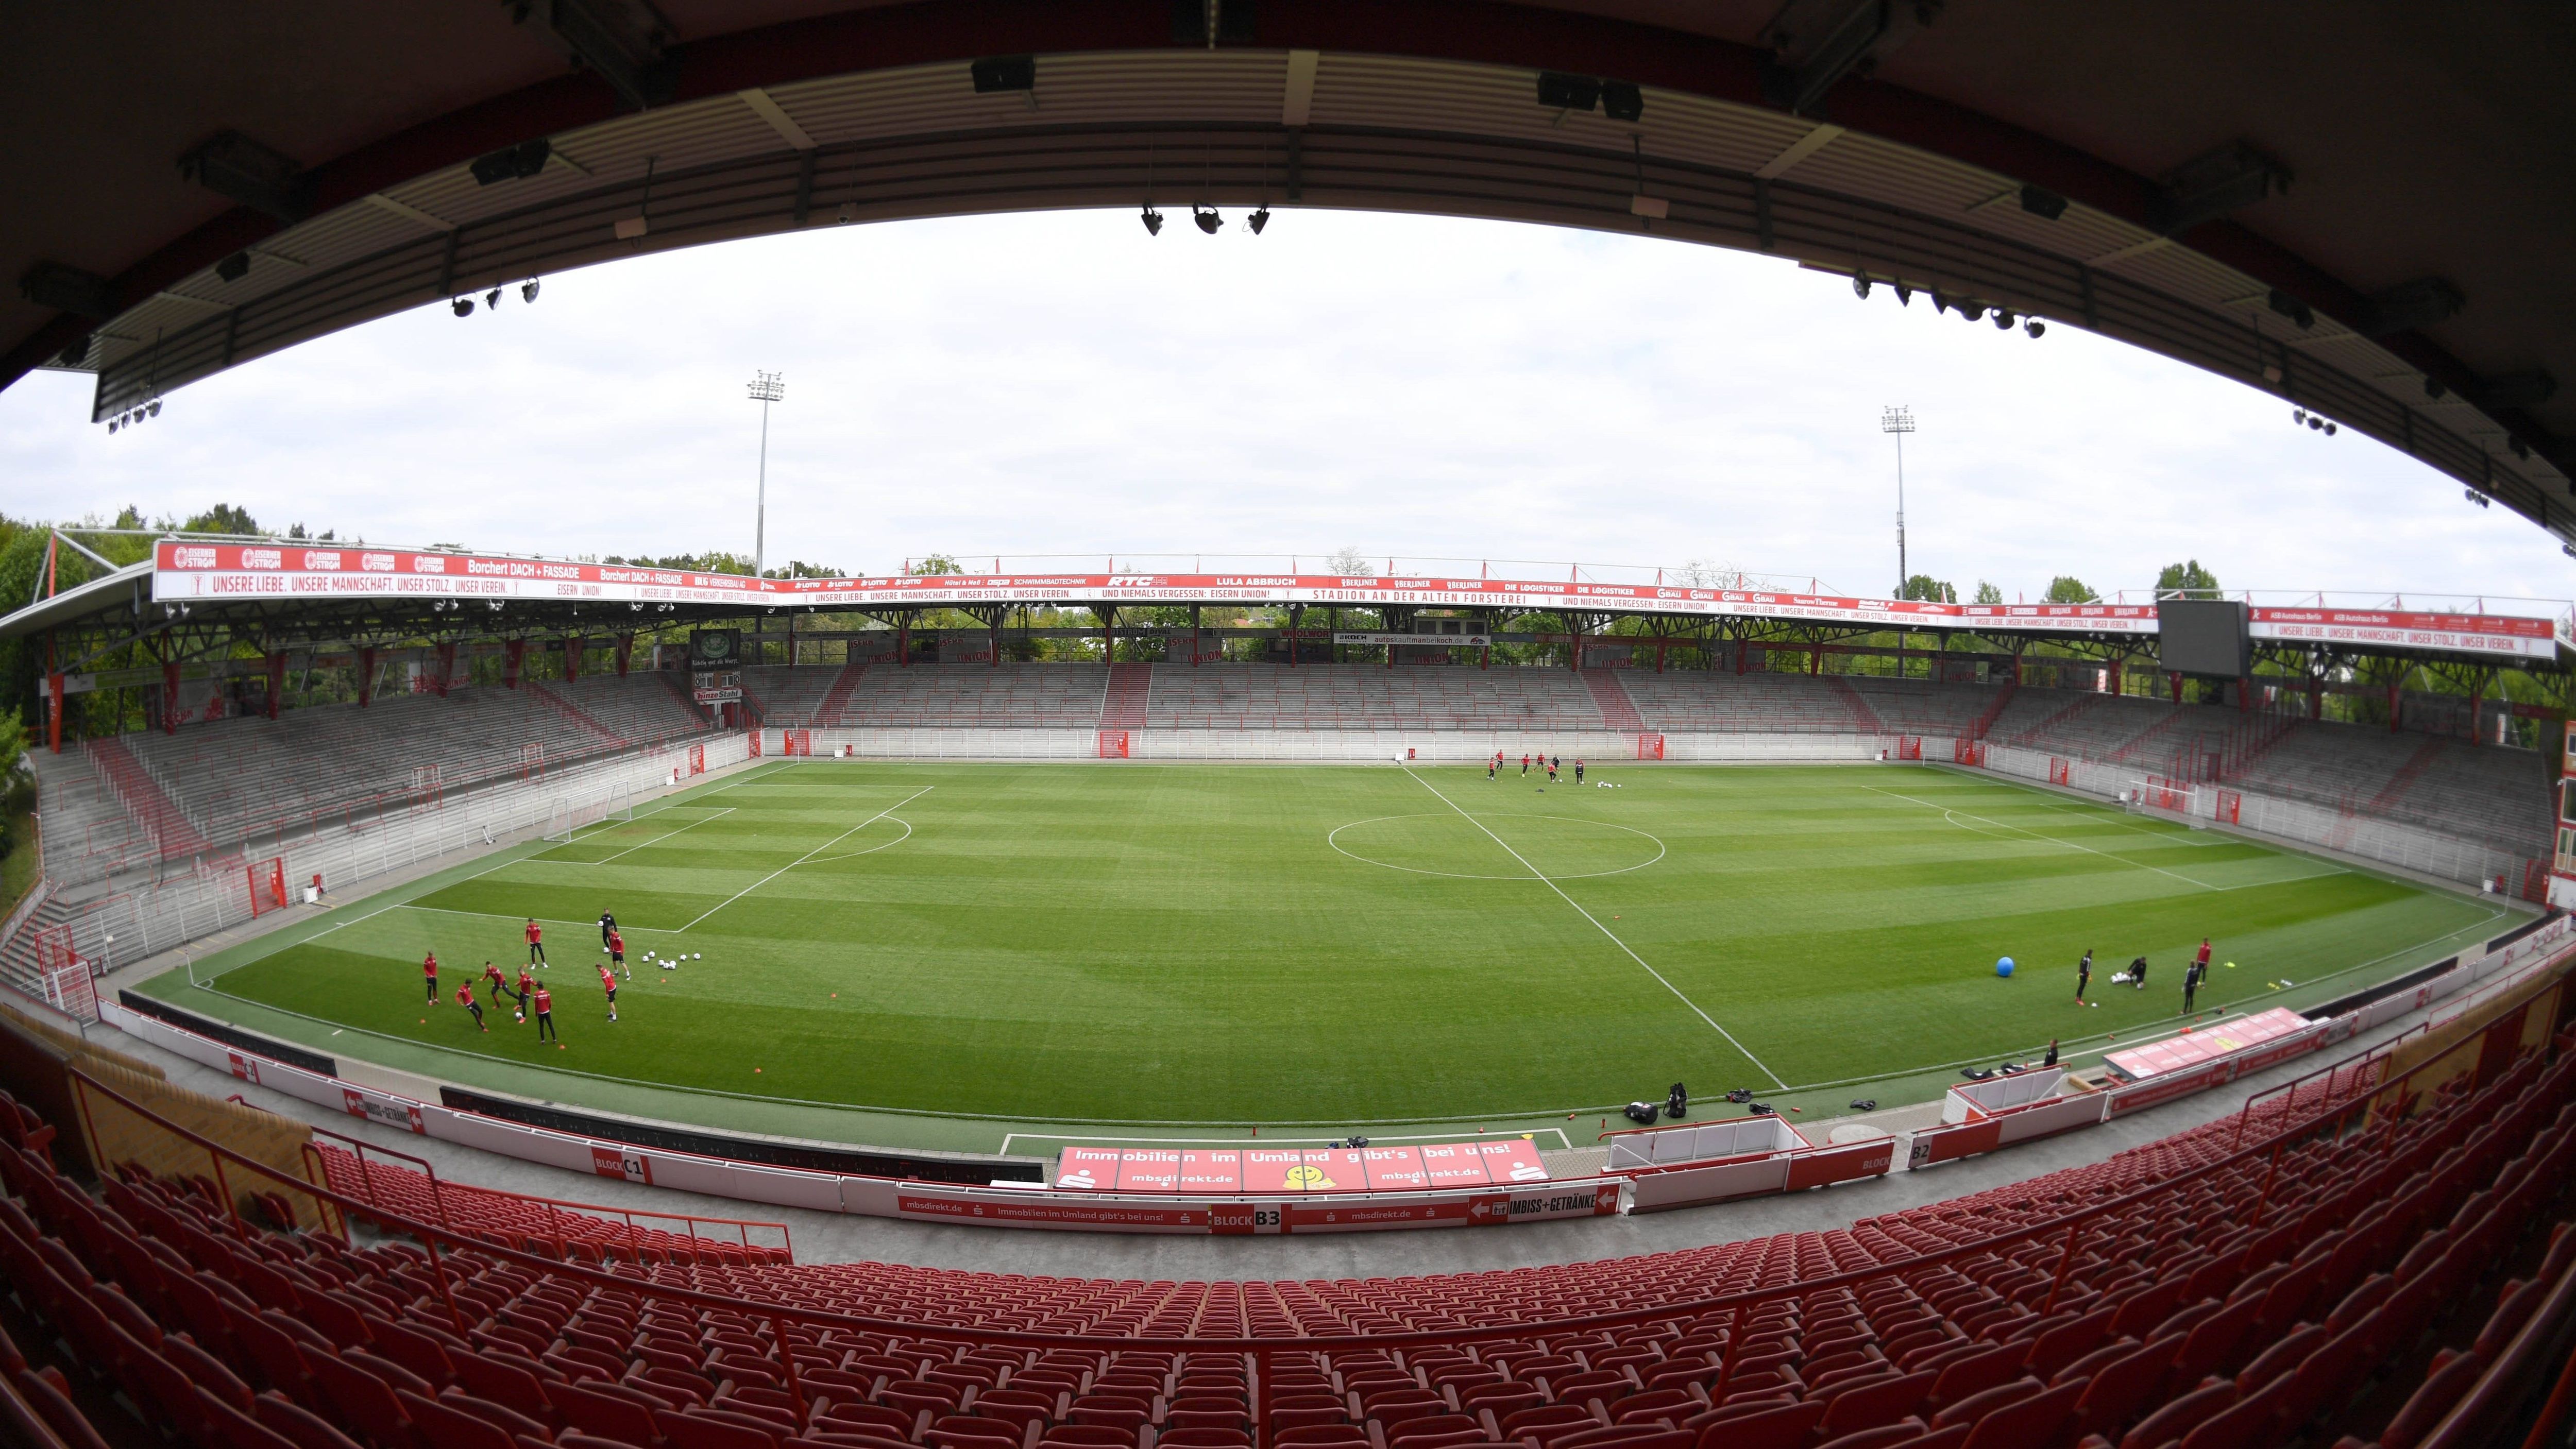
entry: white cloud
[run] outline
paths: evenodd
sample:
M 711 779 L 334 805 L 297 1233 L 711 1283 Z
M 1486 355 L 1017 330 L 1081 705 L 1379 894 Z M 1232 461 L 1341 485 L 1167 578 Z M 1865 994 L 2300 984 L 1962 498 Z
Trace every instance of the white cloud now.
M 153 423 L 114 437 L 86 423 L 87 380 L 43 373 L 0 395 L 0 508 L 21 517 L 241 503 L 266 522 L 550 554 L 748 548 L 758 413 L 742 386 L 756 367 L 787 374 L 771 437 L 769 554 L 877 571 L 936 548 L 1002 555 L 1321 554 L 1347 543 L 1375 555 L 1672 564 L 1699 557 L 1870 592 L 1893 580 L 1893 450 L 1876 425 L 1882 404 L 1909 403 L 1922 424 L 1906 450 L 1910 551 L 1916 571 L 2033 594 L 2065 572 L 2105 590 L 2149 585 L 2162 562 L 2195 555 L 2232 587 L 2550 596 L 2569 592 L 2556 542 L 2503 510 L 2474 510 L 2441 476 L 2351 432 L 2330 440 L 2292 425 L 2280 401 L 2065 325 L 2040 340 L 1851 294 L 1845 281 L 1767 259 L 1632 237 L 1415 217 L 1282 210 L 1258 239 L 1234 222 L 1208 239 L 1175 213 L 1159 238 L 1122 213 L 1064 213 L 812 230 L 548 277 L 541 301 L 457 320 L 438 304 L 308 345 L 181 391 Z

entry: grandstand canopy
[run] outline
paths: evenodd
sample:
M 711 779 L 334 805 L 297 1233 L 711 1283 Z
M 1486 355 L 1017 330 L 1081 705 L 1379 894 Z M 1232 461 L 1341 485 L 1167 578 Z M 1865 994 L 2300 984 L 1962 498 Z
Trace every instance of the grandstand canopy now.
M 1419 614 L 1464 616 L 1498 628 L 1527 615 L 1552 615 L 1582 633 L 1634 616 L 1673 636 L 1720 629 L 1906 633 L 2104 644 L 2119 654 L 2156 648 L 2160 607 L 2149 601 L 1977 605 L 1855 597 L 1760 584 L 1692 582 L 1677 571 L 1549 566 L 1546 578 L 1523 569 L 1341 575 L 1298 571 L 1154 572 L 1105 560 L 1099 571 L 985 572 L 845 577 L 763 578 L 671 568 L 278 539 L 168 537 L 156 543 L 154 557 L 45 597 L 0 618 L 0 637 L 52 635 L 62 671 L 139 641 L 191 655 L 249 640 L 274 648 L 553 633 L 639 633 L 667 625 L 825 612 L 907 620 L 925 610 L 959 610 L 996 628 L 1012 609 L 1067 607 L 1101 611 L 1203 605 L 1369 610 L 1401 631 Z M 2395 599 L 2379 607 L 2251 596 L 2244 629 L 2251 644 L 2334 655 L 2444 659 L 2493 667 L 2554 670 L 2576 627 L 2563 604 L 2469 611 Z
M 1534 220 L 1751 249 L 1989 309 L 2090 327 L 2261 388 L 2381 439 L 2575 541 L 2576 397 L 2576 276 L 2563 262 L 2576 228 L 2576 33 L 2504 3 L 2361 11 L 2319 3 L 2050 5 L 2039 0 L 1716 0 L 916 0 L 912 3 L 541 0 L 504 6 L 37 6 L 16 17 L 18 67 L 0 103 L 0 261 L 21 284 L 0 300 L 0 385 L 42 365 L 94 371 L 100 420 L 222 369 L 371 318 L 543 273 L 659 249 L 839 222 L 1054 207 L 1327 206 Z

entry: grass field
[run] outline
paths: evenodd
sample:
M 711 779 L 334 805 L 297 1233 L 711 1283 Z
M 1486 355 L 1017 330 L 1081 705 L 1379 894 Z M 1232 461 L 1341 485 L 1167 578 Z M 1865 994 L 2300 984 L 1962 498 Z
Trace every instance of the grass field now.
M 2176 1023 L 2183 960 L 2205 933 L 2221 961 L 2202 1008 L 2282 1003 L 2266 983 L 2290 977 L 2301 1001 L 2427 960 L 2506 921 L 2497 907 L 2314 859 L 1953 771 L 1903 767 L 1611 767 L 1615 789 L 1552 787 L 1463 767 L 1030 766 L 807 762 L 766 766 L 401 900 L 346 903 L 317 924 L 231 954 L 214 990 L 348 1031 L 608 1079 L 871 1108 L 1063 1123 L 1360 1123 L 1595 1110 L 1687 1081 L 1694 1092 L 1808 1090 L 1920 1071 Z M 481 1037 L 453 1001 L 425 1010 L 418 960 L 435 948 L 445 995 L 489 958 L 516 973 L 527 916 L 546 923 L 561 1048 L 496 1010 Z M 635 970 L 610 1024 L 596 975 L 601 910 L 615 911 Z M 2094 1008 L 2072 1004 L 2073 960 L 2095 950 Z M 2108 986 L 2111 971 L 2144 953 L 2153 989 Z M 207 1002 L 176 973 L 149 989 Z M 644 952 L 693 957 L 675 972 L 646 963 Z

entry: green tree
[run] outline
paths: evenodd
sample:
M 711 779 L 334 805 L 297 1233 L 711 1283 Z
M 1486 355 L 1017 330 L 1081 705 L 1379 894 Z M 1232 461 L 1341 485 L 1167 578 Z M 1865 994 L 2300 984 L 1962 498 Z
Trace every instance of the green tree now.
M 1352 577 L 1373 576 L 1376 571 L 1354 545 L 1346 545 L 1325 559 L 1326 569 L 1335 574 Z
M 952 556 L 940 553 L 934 553 L 912 564 L 905 570 L 908 574 L 922 576 L 960 574 L 966 572 Z
M 2005 601 L 1999 587 L 1991 582 L 1981 579 L 1977 584 L 1972 603 L 1979 605 L 2002 605 Z
M 2043 597 L 2043 603 L 2080 604 L 2099 602 L 2098 595 L 2080 580 L 2071 576 L 2055 576 Z
M 2157 583 L 2157 589 L 2160 595 L 2200 592 L 2214 593 L 2221 588 L 2216 578 L 2199 564 L 2195 558 L 2182 563 L 2168 564 L 2160 572 Z
M 263 533 L 256 521 L 246 510 L 227 503 L 218 502 L 209 509 L 187 520 L 181 527 L 184 532 L 242 535 L 257 535 Z
M 1957 603 L 1957 593 L 1952 584 L 1917 573 L 1906 580 L 1899 595 L 1901 599 L 1926 602 Z

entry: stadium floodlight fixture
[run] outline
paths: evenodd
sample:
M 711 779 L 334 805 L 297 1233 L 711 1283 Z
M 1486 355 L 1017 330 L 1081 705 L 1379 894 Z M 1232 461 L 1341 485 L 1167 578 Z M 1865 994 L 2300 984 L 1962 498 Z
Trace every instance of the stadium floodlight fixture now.
M 2007 308 L 1998 307 L 1993 310 L 1992 321 L 1997 330 L 2011 330 L 2016 320 L 2015 314 Z
M 1193 221 L 1204 234 L 1214 235 L 1224 224 L 1221 214 L 1215 209 L 1194 204 L 1192 210 Z
M 484 300 L 485 310 L 497 310 L 497 306 L 502 294 L 502 289 L 496 286 L 487 293 Z
M 1906 550 L 1902 464 L 1902 436 L 1916 431 L 1916 424 L 1908 406 L 1892 405 L 1882 408 L 1881 431 L 1896 438 L 1897 500 L 1896 525 L 1899 559 L 1898 585 L 1890 597 L 1902 597 L 1905 580 L 1909 577 Z
M 1270 218 L 1270 209 L 1265 204 L 1248 216 L 1247 224 L 1251 232 L 1256 236 L 1262 233 Z
M 474 310 L 474 301 L 469 297 L 462 296 L 451 299 L 451 307 L 455 316 L 462 318 L 470 315 Z
M 1856 272 L 1852 279 L 1852 288 L 1857 298 L 1866 301 L 1871 294 L 1871 281 L 1865 272 Z
M 1149 201 L 1143 205 L 1140 220 L 1150 235 L 1158 235 L 1164 219 Z
M 1960 306 L 1960 313 L 1963 319 L 1972 323 L 1983 319 L 1986 309 L 1982 303 L 1964 302 Z
M 2042 337 L 2046 330 L 2046 324 L 2037 318 L 2030 318 L 2024 320 L 2024 330 L 2027 336 L 2033 339 Z
M 770 406 L 784 400 L 783 374 L 776 372 L 757 372 L 748 387 L 748 397 L 762 403 L 762 418 L 756 505 L 755 544 L 755 577 L 760 576 L 765 552 L 765 465 L 767 425 Z
M 524 282 L 520 289 L 523 302 L 532 304 L 537 298 L 540 291 L 540 280 L 532 277 Z
M 1913 290 L 1909 285 L 1900 280 L 1893 283 L 1893 290 L 1901 306 L 1909 306 Z

